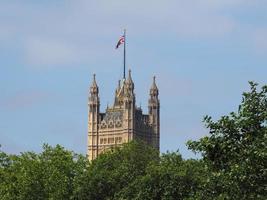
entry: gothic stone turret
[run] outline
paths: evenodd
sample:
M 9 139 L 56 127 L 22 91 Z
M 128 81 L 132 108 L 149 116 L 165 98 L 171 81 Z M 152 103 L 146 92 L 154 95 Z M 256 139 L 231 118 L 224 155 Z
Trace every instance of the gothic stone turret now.
M 88 103 L 89 110 L 88 117 L 88 152 L 90 152 L 90 154 L 88 154 L 89 160 L 93 159 L 94 158 L 98 155 L 98 146 L 99 136 L 98 131 L 99 117 L 100 111 L 99 113 L 100 107 L 100 103 L 99 92 L 97 84 L 95 78 L 95 73 L 93 77 L 93 82 L 90 88 L 90 95 Z
M 159 150 L 160 130 L 160 105 L 158 97 L 159 92 L 155 82 L 155 76 L 154 78 L 152 86 L 150 90 L 150 96 L 148 108 L 149 114 L 143 114 L 141 107 L 136 107 L 134 89 L 134 83 L 131 76 L 131 71 L 130 71 L 126 80 L 119 81 L 118 87 L 115 92 L 115 100 L 113 106 L 107 107 L 105 113 L 99 113 L 100 103 L 98 87 L 94 75 L 93 82 L 90 88 L 88 121 L 88 151 L 87 153 L 89 160 L 93 160 L 100 154 L 116 146 L 120 146 L 124 143 L 134 140 L 139 139 Z
M 148 102 L 149 121 L 151 122 L 152 127 L 154 135 L 153 135 L 154 137 L 152 139 L 152 145 L 159 149 L 160 133 L 160 104 L 158 96 L 159 94 L 158 88 L 157 88 L 155 80 L 155 75 L 153 78 L 153 83 L 150 89 L 150 98 Z

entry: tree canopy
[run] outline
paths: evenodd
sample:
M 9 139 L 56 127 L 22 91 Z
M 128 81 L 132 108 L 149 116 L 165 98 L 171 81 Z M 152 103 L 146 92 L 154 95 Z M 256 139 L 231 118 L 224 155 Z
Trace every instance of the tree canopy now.
M 189 141 L 188 144 L 189 148 L 196 152 L 201 152 L 204 160 L 211 172 L 209 179 L 207 190 L 205 192 L 207 197 L 210 195 L 211 199 L 215 196 L 221 197 L 224 199 L 266 199 L 267 195 L 266 191 L 267 185 L 267 94 L 267 86 L 263 86 L 260 92 L 257 91 L 257 84 L 250 81 L 251 91 L 243 93 L 242 101 L 238 108 L 238 111 L 230 113 L 230 115 L 221 117 L 218 121 L 213 121 L 210 116 L 205 116 L 204 119 L 206 126 L 209 130 L 210 135 L 200 139 L 199 141 Z
M 0 199 L 26 199 L 30 200 L 43 199 L 67 199 L 73 195 L 74 187 L 74 181 L 77 176 L 82 173 L 88 161 L 85 157 L 72 153 L 74 152 L 69 151 L 58 145 L 54 148 L 48 145 L 43 145 L 43 152 L 39 154 L 32 152 L 26 152 L 19 155 L 8 155 L 3 152 L 0 153 L 0 192 Z

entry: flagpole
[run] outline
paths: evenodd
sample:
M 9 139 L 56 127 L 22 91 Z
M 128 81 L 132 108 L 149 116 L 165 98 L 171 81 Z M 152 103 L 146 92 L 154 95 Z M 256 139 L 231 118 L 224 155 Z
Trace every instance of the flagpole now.
M 125 80 L 125 75 L 126 61 L 126 29 L 124 29 L 124 66 L 123 77 Z

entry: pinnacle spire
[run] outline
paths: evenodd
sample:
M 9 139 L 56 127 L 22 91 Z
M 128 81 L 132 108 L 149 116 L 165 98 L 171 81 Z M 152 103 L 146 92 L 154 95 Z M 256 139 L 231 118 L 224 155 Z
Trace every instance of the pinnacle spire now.
M 134 89 L 134 85 L 131 75 L 131 71 L 129 68 L 128 75 L 126 82 L 126 87 L 130 89 L 132 92 Z
M 121 80 L 119 80 L 118 83 L 118 88 L 122 87 L 121 86 Z
M 150 95 L 153 96 L 158 96 L 158 88 L 156 84 L 156 76 L 153 76 L 153 81 L 152 85 L 150 89 Z
M 96 82 L 96 74 L 93 74 L 93 81 L 91 85 L 90 90 L 91 94 L 98 94 L 98 86 Z
M 118 84 L 116 91 L 116 94 L 120 91 L 121 87 L 121 79 L 120 81 L 119 79 Z
M 96 79 L 96 74 L 93 74 L 93 81 L 92 86 L 97 86 Z
M 132 85 L 133 81 L 131 75 L 131 69 L 129 69 L 128 74 L 128 78 L 127 79 L 128 83 L 131 83 Z

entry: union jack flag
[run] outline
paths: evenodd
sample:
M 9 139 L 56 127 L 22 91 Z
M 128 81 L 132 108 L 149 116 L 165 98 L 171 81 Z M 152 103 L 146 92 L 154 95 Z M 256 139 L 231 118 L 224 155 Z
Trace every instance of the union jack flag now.
M 119 46 L 125 42 L 125 37 L 123 36 L 125 35 L 121 36 L 116 46 L 116 48 L 117 50 Z

